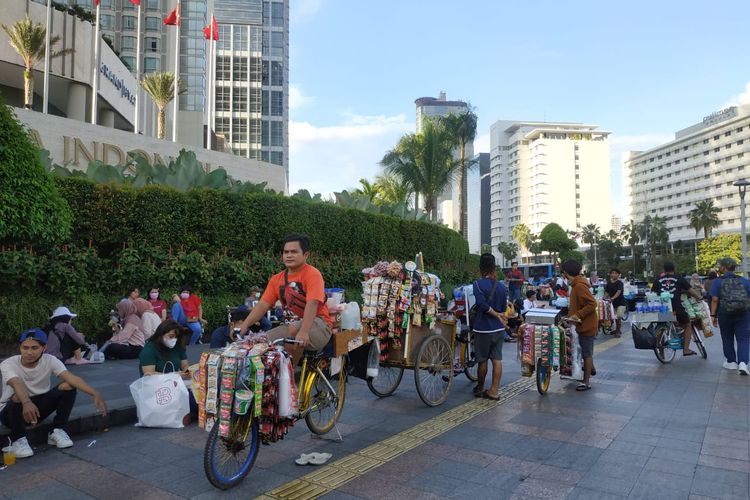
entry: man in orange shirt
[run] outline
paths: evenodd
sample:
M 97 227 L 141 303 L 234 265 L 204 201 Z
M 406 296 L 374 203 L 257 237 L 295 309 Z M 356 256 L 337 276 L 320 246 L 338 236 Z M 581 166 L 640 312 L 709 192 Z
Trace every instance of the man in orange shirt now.
M 326 305 L 325 284 L 320 271 L 307 263 L 310 253 L 310 241 L 306 235 L 290 235 L 285 238 L 282 258 L 286 269 L 271 277 L 262 296 L 240 327 L 243 334 L 247 331 L 249 326 L 259 321 L 273 306 L 277 301 L 281 301 L 284 314 L 284 324 L 269 331 L 268 336 L 270 341 L 293 336 L 306 349 L 318 351 L 324 349 L 332 334 L 331 326 L 332 322 Z M 299 360 L 300 349 L 290 348 L 293 359 Z

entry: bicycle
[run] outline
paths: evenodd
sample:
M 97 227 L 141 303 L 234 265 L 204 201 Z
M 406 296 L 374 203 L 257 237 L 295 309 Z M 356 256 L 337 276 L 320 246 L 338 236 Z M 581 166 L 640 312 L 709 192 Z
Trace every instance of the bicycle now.
M 677 350 L 683 349 L 683 332 L 679 330 L 674 322 L 662 323 L 662 324 L 655 329 L 655 337 L 656 345 L 654 352 L 657 358 L 661 363 L 666 364 L 671 363 L 676 354 Z M 702 359 L 707 359 L 707 354 L 701 329 L 697 328 L 695 324 L 696 319 L 689 323 L 688 328 L 692 328 L 693 332 L 692 337 L 694 341 Z
M 342 412 L 346 394 L 346 383 L 345 356 L 340 356 L 340 368 L 336 375 L 329 375 L 332 363 L 335 358 L 328 355 L 325 350 L 321 352 L 305 352 L 302 362 L 298 385 L 298 414 L 293 417 L 293 421 L 304 419 L 311 432 L 318 435 L 323 435 L 333 429 Z M 211 484 L 220 489 L 225 490 L 237 485 L 245 478 L 252 468 L 256 458 L 262 438 L 260 434 L 258 419 L 249 411 L 242 416 L 232 412 L 228 437 L 219 436 L 219 425 L 215 424 L 209 434 L 204 450 L 204 471 Z M 271 345 L 283 350 L 283 344 L 299 343 L 293 339 L 279 339 Z

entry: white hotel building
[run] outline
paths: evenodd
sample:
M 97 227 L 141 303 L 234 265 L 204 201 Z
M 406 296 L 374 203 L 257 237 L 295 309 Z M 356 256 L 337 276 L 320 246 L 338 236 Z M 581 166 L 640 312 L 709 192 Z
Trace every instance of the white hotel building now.
M 750 173 L 747 167 L 750 154 L 750 105 L 727 108 L 707 116 L 699 123 L 675 133 L 675 140 L 644 152 L 631 152 L 623 165 L 627 179 L 626 198 L 630 210 L 629 219 L 639 222 L 647 215 L 665 217 L 670 231 L 669 241 L 697 239 L 695 229 L 690 227 L 690 212 L 697 202 L 709 199 L 722 211 L 718 214 L 721 223 L 713 233 L 739 232 L 740 225 L 738 188 L 732 185 L 736 180 L 746 178 Z
M 499 242 L 512 242 L 512 227 L 522 223 L 528 226 L 532 232 L 537 234 L 548 224 L 554 222 L 566 230 L 576 230 L 588 224 L 596 224 L 604 233 L 610 229 L 612 221 L 608 132 L 597 130 L 598 126 L 573 123 L 525 122 L 520 121 L 497 121 L 491 127 L 491 239 L 494 252 Z

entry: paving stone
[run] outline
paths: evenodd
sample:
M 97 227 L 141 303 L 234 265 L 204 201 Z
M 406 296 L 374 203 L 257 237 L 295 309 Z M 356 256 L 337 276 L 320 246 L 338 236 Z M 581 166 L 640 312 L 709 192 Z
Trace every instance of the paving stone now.
M 433 473 L 426 471 L 407 482 L 407 485 L 413 488 L 443 496 L 450 497 L 456 491 L 462 487 L 464 481 L 458 478 L 446 477 L 442 475 Z
M 656 447 L 654 446 L 633 443 L 622 441 L 614 440 L 608 448 L 609 449 L 637 455 L 650 456 Z
M 746 461 L 730 459 L 726 458 L 709 455 L 701 455 L 699 458 L 699 465 L 701 465 L 741 472 L 750 473 L 750 462 Z
M 656 446 L 657 447 L 689 452 L 694 453 L 700 453 L 702 446 L 700 443 L 667 437 L 661 437 Z
M 329 500 L 359 500 L 363 498 L 358 496 L 353 495 L 337 491 L 333 491 L 319 498 Z
M 492 463 L 487 466 L 487 469 L 492 469 L 506 471 L 510 471 L 525 477 L 530 475 L 542 465 L 541 463 L 518 459 L 516 458 L 502 455 L 497 457 Z
M 698 464 L 699 453 L 656 447 L 651 455 L 652 457 L 661 458 L 674 461 L 692 464 Z
M 649 500 L 653 499 L 666 500 L 687 500 L 689 496 L 689 489 L 685 491 L 671 488 L 670 485 L 664 485 L 662 480 L 662 484 L 657 484 L 649 482 L 639 482 L 633 486 L 627 498 L 634 500 Z
M 514 492 L 514 495 L 510 498 L 516 498 L 516 496 L 525 496 L 548 499 L 565 499 L 573 488 L 572 486 L 568 486 L 562 485 L 558 482 L 538 480 L 536 479 L 528 479 L 518 485 Z
M 664 473 L 672 475 L 684 476 L 691 482 L 695 472 L 695 465 L 672 461 L 654 457 L 649 459 L 645 465 L 643 474 L 649 472 L 660 473 Z
M 696 469 L 696 473 L 692 483 L 691 492 L 696 494 L 729 499 L 742 498 L 744 499 L 748 497 L 748 473 L 727 470 L 699 465 Z
M 748 447 L 745 442 L 739 442 L 740 446 L 729 444 L 723 444 L 721 445 L 704 443 L 701 450 L 701 454 L 746 461 L 750 460 L 750 455 Z
M 551 456 L 544 461 L 545 464 L 568 469 L 573 469 L 585 473 L 596 462 L 603 452 L 603 450 L 597 448 L 569 443 L 563 443 Z

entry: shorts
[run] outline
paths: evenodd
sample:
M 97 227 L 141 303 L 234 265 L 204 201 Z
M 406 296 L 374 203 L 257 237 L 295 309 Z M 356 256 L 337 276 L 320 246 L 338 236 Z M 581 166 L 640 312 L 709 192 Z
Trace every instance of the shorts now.
M 486 362 L 488 359 L 497 360 L 502 360 L 502 351 L 506 330 L 498 330 L 500 331 L 489 333 L 475 333 L 475 358 L 478 363 Z
M 617 306 L 616 309 L 616 317 L 621 320 L 625 318 L 626 308 L 626 306 L 622 305 L 624 306 Z
M 690 323 L 690 319 L 688 314 L 684 308 L 677 308 L 673 307 L 676 320 L 678 325 L 685 325 Z
M 310 330 L 309 337 L 309 343 L 306 350 L 315 351 L 321 351 L 328 343 L 331 337 L 332 333 L 331 329 L 325 320 L 319 317 L 316 317 Z M 268 331 L 267 334 L 270 342 L 283 338 L 296 336 L 296 332 L 298 332 L 301 321 L 298 321 L 287 324 L 281 325 Z M 290 334 L 290 329 L 295 333 Z
M 578 339 L 581 350 L 581 354 L 583 358 L 593 358 L 594 348 L 594 344 L 595 336 L 585 336 L 579 335 Z

